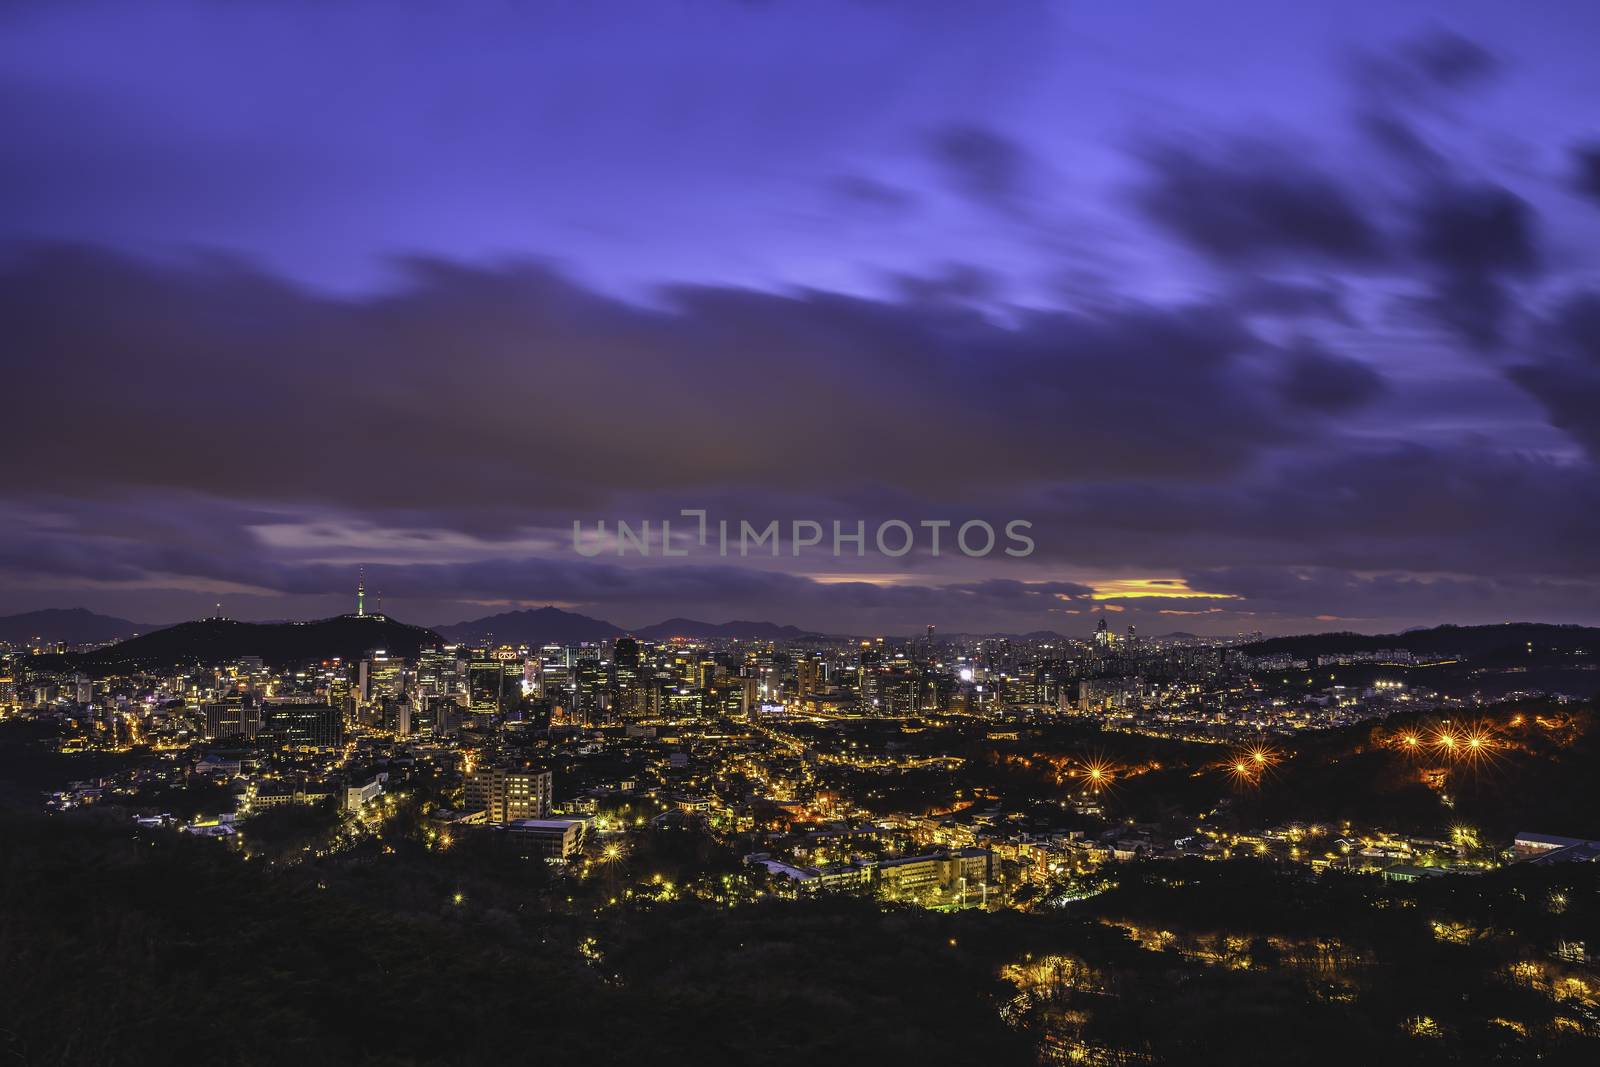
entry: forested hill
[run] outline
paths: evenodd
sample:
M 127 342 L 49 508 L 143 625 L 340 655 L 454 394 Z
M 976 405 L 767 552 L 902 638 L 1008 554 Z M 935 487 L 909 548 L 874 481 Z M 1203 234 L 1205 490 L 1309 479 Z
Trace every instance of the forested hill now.
M 1341 632 L 1273 638 L 1241 646 L 1241 651 L 1251 655 L 1334 655 L 1398 648 L 1415 654 L 1458 654 L 1476 659 L 1528 655 L 1530 650 L 1536 655 L 1582 652 L 1600 655 L 1600 628 L 1536 623 L 1510 623 L 1478 626 L 1447 625 L 1395 634 L 1371 635 Z
M 306 622 L 251 623 L 217 618 L 192 621 L 84 653 L 38 658 L 49 665 L 98 673 L 131 669 L 226 663 L 248 656 L 259 656 L 267 665 L 277 667 L 335 658 L 356 659 L 375 649 L 413 659 L 421 648 L 444 644 L 439 635 L 428 629 L 397 622 L 384 616 L 345 616 Z

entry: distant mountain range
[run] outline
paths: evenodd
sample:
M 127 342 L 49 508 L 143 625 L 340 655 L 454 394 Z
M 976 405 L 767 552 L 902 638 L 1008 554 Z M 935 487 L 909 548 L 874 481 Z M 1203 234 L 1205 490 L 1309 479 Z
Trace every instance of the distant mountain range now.
M 672 639 L 790 641 L 819 636 L 793 626 L 739 620 L 720 624 L 677 618 L 635 631 L 577 613 L 550 607 L 502 613 L 433 630 L 397 622 L 384 616 L 342 616 L 317 621 L 252 623 L 218 618 L 198 620 L 167 627 L 148 627 L 78 609 L 41 611 L 0 619 L 0 639 L 17 644 L 62 642 L 71 645 L 117 642 L 90 651 L 37 657 L 40 666 L 97 673 L 131 669 L 226 663 L 252 655 L 275 667 L 333 658 L 356 659 L 376 648 L 413 659 L 421 648 L 449 643 L 565 644 L 609 642 L 630 632 L 644 640 L 661 641 Z
M 790 625 L 782 625 L 766 622 L 736 620 L 721 625 L 682 618 L 674 618 L 632 632 L 633 636 L 650 641 L 662 641 L 676 637 L 700 640 L 732 640 L 789 641 L 826 636 Z
M 602 620 L 552 607 L 507 612 L 436 628 L 448 640 L 467 643 L 489 641 L 511 644 L 539 645 L 553 643 L 604 642 L 629 634 L 644 640 L 664 641 L 675 637 L 698 640 L 732 640 L 789 641 L 819 636 L 799 628 L 766 622 L 736 621 L 718 624 L 682 618 L 675 618 L 633 630 Z
M 449 643 L 545 644 L 604 643 L 629 634 L 648 641 L 705 640 L 797 641 L 828 636 L 788 625 L 742 619 L 720 624 L 678 617 L 634 630 L 574 612 L 548 607 L 508 612 L 433 629 L 409 625 L 381 616 L 344 616 L 308 622 L 251 623 L 209 618 L 160 629 L 79 609 L 47 610 L 0 618 L 0 640 L 22 645 L 36 641 L 93 644 L 125 639 L 87 652 L 39 657 L 63 668 L 99 673 L 127 669 L 230 662 L 246 656 L 259 656 L 267 665 L 278 666 L 333 658 L 356 659 L 376 648 L 413 659 L 421 648 Z M 1380 636 L 1343 632 L 1272 638 L 1240 647 L 1249 654 L 1327 655 L 1396 648 L 1423 655 L 1461 654 L 1477 663 L 1514 660 L 1533 653 L 1582 652 L 1600 656 L 1600 628 L 1549 624 L 1521 623 L 1483 626 L 1441 626 Z M 1044 630 L 1022 635 L 947 634 L 945 639 L 970 639 L 984 636 L 1039 640 L 1061 639 L 1062 635 Z
M 621 635 L 627 631 L 608 622 L 553 607 L 543 607 L 502 613 L 456 624 L 437 627 L 437 632 L 450 641 L 461 643 L 492 641 L 508 644 L 540 645 L 554 643 L 605 642 Z
M 259 656 L 268 665 L 278 667 L 337 657 L 350 661 L 378 648 L 411 659 L 423 648 L 445 643 L 439 633 L 379 616 L 345 616 L 307 622 L 253 623 L 214 618 L 183 623 L 88 652 L 40 658 L 62 668 L 97 673 L 133 669 L 226 663 L 248 656 Z
M 22 645 L 38 642 L 47 644 L 60 643 L 71 645 L 94 644 L 121 640 L 162 628 L 157 625 L 138 624 L 125 619 L 97 614 L 83 608 L 48 609 L 0 617 L 0 642 Z
M 534 645 L 553 643 L 601 643 L 629 634 L 644 640 L 663 641 L 676 637 L 694 640 L 724 640 L 789 641 L 828 636 L 818 632 L 770 622 L 742 620 L 719 623 L 676 617 L 634 630 L 600 619 L 553 607 L 507 611 L 482 618 L 431 628 L 449 642 L 462 643 L 493 642 Z M 0 641 L 21 644 L 36 642 L 74 645 L 107 643 L 171 628 L 168 624 L 142 624 L 77 608 L 44 610 L 0 618 Z M 939 633 L 941 639 L 1008 638 L 1014 640 L 1064 640 L 1071 637 L 1052 630 L 1039 630 L 1027 633 L 979 632 Z M 1184 634 L 1170 634 L 1170 638 L 1191 637 Z
M 1395 634 L 1371 635 L 1341 632 L 1273 638 L 1241 646 L 1241 651 L 1254 655 L 1333 655 L 1393 649 L 1428 655 L 1460 654 L 1474 658 L 1513 658 L 1526 655 L 1531 647 L 1534 652 L 1583 651 L 1600 655 L 1600 628 L 1536 623 L 1512 623 L 1474 626 L 1445 625 Z

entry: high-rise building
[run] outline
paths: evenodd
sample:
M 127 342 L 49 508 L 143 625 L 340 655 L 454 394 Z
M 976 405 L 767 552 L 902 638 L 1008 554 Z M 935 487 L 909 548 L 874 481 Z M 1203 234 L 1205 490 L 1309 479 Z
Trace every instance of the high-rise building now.
M 82 675 L 76 675 L 69 681 L 74 702 L 80 704 L 89 704 L 93 702 L 94 687 L 91 679 Z
M 405 663 L 400 657 L 388 655 L 387 651 L 379 650 L 371 653 L 360 661 L 358 668 L 358 679 L 362 704 L 373 703 L 385 697 L 397 696 L 403 689 L 405 680 Z
M 638 640 L 625 636 L 617 639 L 613 647 L 612 664 L 620 688 L 624 678 L 636 679 L 642 664 L 642 650 Z
M 571 711 L 573 720 L 586 725 L 601 725 L 607 721 L 609 713 L 609 698 L 607 673 L 601 662 L 598 649 L 584 648 L 579 650 L 573 670 L 573 677 Z
M 547 644 L 539 650 L 539 686 L 537 691 L 540 696 L 556 698 L 564 702 L 570 701 L 573 663 L 570 650 L 561 644 Z
M 821 660 L 812 656 L 805 656 L 796 662 L 797 696 L 801 702 L 819 691 L 821 684 Z
M 668 669 L 674 681 L 680 685 L 692 687 L 698 685 L 699 664 L 701 659 L 696 650 L 684 648 L 673 649 L 668 665 Z
M 428 734 L 437 737 L 454 736 L 459 730 L 461 712 L 460 697 L 456 695 L 441 696 L 437 695 L 424 695 L 413 708 L 410 719 L 410 735 Z
M 336 663 L 335 669 L 328 673 L 325 684 L 328 704 L 334 707 L 344 707 L 345 703 L 352 695 L 352 686 L 349 676 L 348 669 Z
M 704 693 L 705 709 L 714 714 L 739 719 L 750 718 L 758 714 L 760 702 L 757 692 L 757 680 L 752 677 L 725 676 L 714 680 Z
M 417 687 L 423 693 L 429 695 L 449 695 L 457 692 L 460 675 L 460 659 L 454 646 L 441 649 L 425 649 L 420 652 L 416 672 Z
M 204 738 L 208 741 L 236 738 L 244 740 L 254 739 L 259 733 L 261 725 L 261 709 L 253 698 L 208 703 L 204 706 L 205 724 Z
M 862 704 L 870 706 L 874 705 L 880 700 L 879 687 L 880 674 L 883 668 L 883 657 L 882 638 L 874 642 L 862 642 L 859 649 L 857 665 L 858 681 L 858 693 Z
M 696 666 L 696 685 L 702 689 L 708 689 L 717 678 L 725 671 L 714 659 L 704 658 Z
M 612 688 L 615 695 L 615 710 L 618 715 L 628 719 L 643 715 L 642 699 L 645 671 L 641 647 L 635 638 L 623 637 L 617 640 L 613 648 L 611 664 Z
M 546 818 L 551 810 L 552 774 L 547 770 L 517 769 L 502 767 L 486 767 L 474 770 L 467 776 L 464 787 L 464 804 L 468 811 L 484 811 L 487 823 L 499 825 L 518 820 Z
M 268 703 L 261 710 L 259 737 L 281 746 L 313 748 L 338 748 L 344 742 L 344 717 L 342 709 L 332 707 L 320 702 L 305 702 L 293 701 Z
M 468 667 L 468 681 L 469 711 L 479 715 L 503 714 L 519 702 L 521 695 L 521 665 L 511 650 L 507 649 L 496 653 L 474 656 Z
M 1114 645 L 1115 636 L 1109 629 L 1106 619 L 1102 617 L 1099 621 L 1094 636 L 1094 644 L 1097 649 L 1104 650 L 1110 649 Z

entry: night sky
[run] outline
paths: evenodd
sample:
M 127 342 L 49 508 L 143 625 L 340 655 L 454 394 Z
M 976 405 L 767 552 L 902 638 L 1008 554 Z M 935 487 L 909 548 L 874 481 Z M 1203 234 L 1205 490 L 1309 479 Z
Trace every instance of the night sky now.
M 1148 633 L 1394 629 L 1437 622 L 1600 621 L 1600 6 L 1594 3 L 817 3 L 148 3 L 0 2 L 0 450 L 0 613 L 77 605 L 154 624 L 223 611 L 234 618 L 308 618 L 350 609 L 358 564 L 392 616 L 429 625 L 550 603 L 637 627 L 670 616 L 764 619 L 841 632 L 1090 630 L 1100 615 Z M 698 505 L 731 520 L 1029 519 L 1038 548 L 1031 557 L 582 558 L 571 547 L 572 521 L 658 519 Z

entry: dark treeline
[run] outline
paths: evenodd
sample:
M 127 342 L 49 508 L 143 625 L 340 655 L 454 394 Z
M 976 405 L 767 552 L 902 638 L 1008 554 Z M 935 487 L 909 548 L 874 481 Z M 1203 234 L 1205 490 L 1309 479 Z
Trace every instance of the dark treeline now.
M 1508 870 L 1407 885 L 1254 861 L 1137 863 L 1108 869 L 1108 890 L 1076 904 L 1026 913 L 934 912 L 842 896 L 726 907 L 696 899 L 599 908 L 605 879 L 574 883 L 509 853 L 466 841 L 446 852 L 354 850 L 329 859 L 271 867 L 211 842 L 135 832 L 103 812 L 65 817 L 3 816 L 0 837 L 0 1055 L 31 1065 L 470 1063 L 1033 1063 L 1041 1046 L 1111 1062 L 1270 1064 L 1376 1062 L 1589 1062 L 1587 1000 L 1553 993 L 1591 969 L 1558 961 L 1564 942 L 1600 942 L 1600 874 L 1590 865 Z M 664 832 L 641 841 L 628 876 L 714 867 L 727 861 L 705 842 Z
M 730 912 L 701 903 L 604 913 L 568 906 L 540 865 L 464 847 L 444 854 L 356 858 L 271 868 L 210 843 L 166 834 L 136 835 L 114 818 L 2 816 L 0 830 L 0 1061 L 34 1065 L 230 1064 L 683 1063 L 872 1062 L 1029 1063 L 1031 1042 L 1003 1025 L 987 995 L 999 983 L 990 956 L 953 954 L 944 917 L 922 912 L 881 913 L 873 902 L 843 898 L 796 906 L 780 901 Z M 696 850 L 659 845 L 651 859 L 688 861 Z

